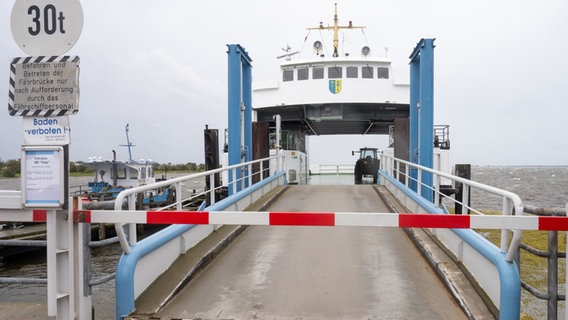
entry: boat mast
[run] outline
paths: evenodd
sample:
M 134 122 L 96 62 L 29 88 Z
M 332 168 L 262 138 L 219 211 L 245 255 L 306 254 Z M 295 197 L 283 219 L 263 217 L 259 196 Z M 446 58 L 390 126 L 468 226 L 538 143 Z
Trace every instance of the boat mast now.
M 362 26 L 353 26 L 352 21 L 349 21 L 349 24 L 346 26 L 339 26 L 338 19 L 337 7 L 337 3 L 335 3 L 334 24 L 335 25 L 331 26 L 324 27 L 322 22 L 321 21 L 319 27 L 311 28 L 306 28 L 309 30 L 333 30 L 334 34 L 333 43 L 334 50 L 333 57 L 339 57 L 338 49 L 339 43 L 338 35 L 339 29 L 362 29 L 366 27 Z
M 124 146 L 128 147 L 129 161 L 129 162 L 133 162 L 131 151 L 131 147 L 135 146 L 129 140 L 129 134 L 128 136 L 129 129 L 129 125 L 128 123 L 125 127 L 126 136 L 127 140 L 127 144 L 125 145 L 121 145 L 119 146 Z

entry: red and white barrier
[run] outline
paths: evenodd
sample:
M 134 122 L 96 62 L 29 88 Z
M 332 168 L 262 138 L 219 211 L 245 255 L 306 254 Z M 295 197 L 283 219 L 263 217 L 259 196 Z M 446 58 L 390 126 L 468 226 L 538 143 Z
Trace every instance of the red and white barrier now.
M 200 224 L 223 225 L 256 225 L 279 226 L 360 226 L 383 227 L 419 228 L 495 229 L 530 230 L 549 231 L 568 231 L 568 217 L 560 216 L 536 216 L 528 215 L 522 216 L 430 214 L 394 213 L 329 212 L 276 212 L 222 211 L 138 211 L 82 210 L 74 211 L 74 221 L 78 223 L 126 223 L 149 224 Z M 6 222 L 45 222 L 47 210 L 1 210 L 0 220 Z
M 5 222 L 46 222 L 47 218 L 47 210 L 15 210 L 9 209 L 11 210 L 0 210 L 0 221 Z
M 549 230 L 568 231 L 568 218 L 555 216 L 525 216 L 430 214 L 386 213 L 336 212 L 264 212 L 220 211 L 125 211 L 91 210 L 75 211 L 74 218 L 76 222 L 97 223 L 126 223 L 149 224 L 202 224 L 225 225 L 256 225 L 279 226 L 360 226 L 383 227 L 418 228 L 441 228 L 534 230 L 544 231 Z

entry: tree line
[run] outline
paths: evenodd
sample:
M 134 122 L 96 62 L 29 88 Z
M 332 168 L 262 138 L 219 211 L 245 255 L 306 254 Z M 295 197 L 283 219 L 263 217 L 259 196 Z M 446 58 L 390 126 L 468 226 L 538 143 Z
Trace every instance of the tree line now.
M 163 172 L 168 172 L 179 171 L 200 172 L 205 170 L 205 164 L 198 164 L 191 162 L 184 164 L 173 164 L 171 163 L 163 164 L 155 162 L 152 165 L 154 172 L 162 171 Z M 15 177 L 20 175 L 21 171 L 21 160 L 17 159 L 4 161 L 0 158 L 0 177 Z M 84 162 L 80 161 L 75 162 L 70 160 L 69 168 L 71 174 L 94 174 L 94 170 Z

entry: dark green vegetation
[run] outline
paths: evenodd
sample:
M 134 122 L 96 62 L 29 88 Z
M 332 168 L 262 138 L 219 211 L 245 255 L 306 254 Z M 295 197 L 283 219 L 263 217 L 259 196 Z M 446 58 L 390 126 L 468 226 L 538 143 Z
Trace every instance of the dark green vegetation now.
M 5 162 L 1 159 L 0 160 L 0 177 L 15 177 L 15 176 L 20 174 L 20 169 L 21 167 L 20 162 L 21 164 L 20 159 L 14 160 L 9 160 Z
M 161 164 L 157 162 L 153 164 L 153 170 L 157 173 L 187 172 L 197 172 L 205 170 L 205 165 L 189 162 L 185 164 L 171 164 L 173 163 Z M 20 159 L 4 161 L 0 158 L 0 177 L 5 177 L 7 178 L 20 176 L 21 167 L 21 163 Z M 94 174 L 94 170 L 81 161 L 75 162 L 71 161 L 69 167 L 71 176 L 91 175 Z

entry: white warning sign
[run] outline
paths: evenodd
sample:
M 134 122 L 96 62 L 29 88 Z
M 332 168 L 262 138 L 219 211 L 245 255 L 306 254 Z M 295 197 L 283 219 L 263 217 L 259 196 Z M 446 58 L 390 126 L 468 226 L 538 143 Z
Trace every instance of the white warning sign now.
M 62 116 L 58 117 L 23 117 L 24 139 L 24 145 L 65 145 L 70 143 L 70 129 L 68 116 Z
M 61 56 L 63 57 L 36 57 L 16 58 L 12 61 L 10 69 L 9 108 L 9 114 L 13 116 L 60 116 L 78 113 L 79 95 L 79 57 Z

